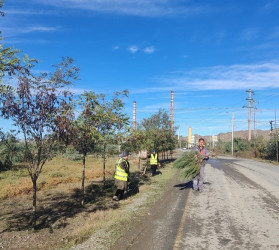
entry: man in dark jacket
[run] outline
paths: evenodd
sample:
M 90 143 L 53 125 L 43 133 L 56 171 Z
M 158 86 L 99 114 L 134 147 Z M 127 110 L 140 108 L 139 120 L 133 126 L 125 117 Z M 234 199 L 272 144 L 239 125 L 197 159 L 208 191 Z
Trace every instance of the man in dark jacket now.
M 117 189 L 115 194 L 112 199 L 117 201 L 123 198 L 124 197 L 124 193 L 128 188 L 129 169 L 128 154 L 129 156 L 128 152 L 124 151 L 121 156 L 118 160 L 115 167 L 115 172 L 114 176 L 116 189 Z
M 205 163 L 204 161 L 201 167 L 200 172 L 193 180 L 193 191 L 198 191 L 196 190 L 202 191 L 203 185 L 204 171 L 205 167 Z M 197 147 L 193 148 L 193 150 L 199 152 L 204 158 L 204 160 L 208 160 L 209 152 L 205 147 L 204 144 L 204 140 L 205 139 L 201 138 L 199 140 L 199 145 Z

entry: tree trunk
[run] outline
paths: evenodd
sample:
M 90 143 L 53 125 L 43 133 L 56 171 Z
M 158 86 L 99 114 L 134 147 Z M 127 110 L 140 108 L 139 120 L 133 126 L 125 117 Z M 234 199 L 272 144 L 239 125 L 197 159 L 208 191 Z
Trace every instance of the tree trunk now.
M 85 195 L 85 165 L 86 157 L 87 156 L 83 155 L 83 163 L 82 178 L 82 191 L 81 189 L 82 193 L 82 199 L 81 203 L 82 207 L 84 205 Z
M 33 212 L 32 225 L 35 230 L 36 225 L 37 215 L 36 199 L 37 185 L 37 178 L 35 175 L 32 179 L 33 187 Z
M 139 172 L 140 170 L 140 168 L 141 160 L 139 155 L 138 168 Z
M 104 189 L 106 185 L 106 179 L 105 175 L 106 167 L 106 145 L 104 145 L 103 152 L 103 185 Z

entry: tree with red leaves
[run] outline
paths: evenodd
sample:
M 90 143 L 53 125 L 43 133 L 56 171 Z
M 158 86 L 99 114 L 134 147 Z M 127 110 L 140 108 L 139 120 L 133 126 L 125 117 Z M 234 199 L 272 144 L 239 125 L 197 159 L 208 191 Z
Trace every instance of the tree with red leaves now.
M 29 64 L 28 67 L 18 71 L 15 76 L 17 83 L 16 88 L 8 84 L 4 85 L 0 84 L 0 115 L 4 118 L 13 121 L 24 141 L 24 153 L 27 164 L 27 168 L 33 184 L 33 214 L 32 223 L 34 227 L 36 226 L 37 212 L 36 198 L 37 188 L 37 181 L 40 174 L 45 163 L 54 156 L 56 150 L 57 142 L 66 138 L 67 131 L 69 127 L 69 122 L 73 117 L 72 94 L 68 89 L 69 85 L 77 79 L 79 70 L 74 64 L 73 58 L 63 58 L 61 63 L 54 65 L 54 71 L 49 73 L 43 73 L 39 75 L 31 74 L 33 65 Z

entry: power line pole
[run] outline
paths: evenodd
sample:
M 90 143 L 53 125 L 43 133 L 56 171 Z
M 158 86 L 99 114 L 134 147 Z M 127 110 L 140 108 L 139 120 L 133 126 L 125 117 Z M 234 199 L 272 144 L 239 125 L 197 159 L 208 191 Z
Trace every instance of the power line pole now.
M 275 130 L 277 134 L 277 117 L 276 119 L 277 114 L 277 110 L 276 109 L 274 110 L 275 116 Z
M 178 130 L 178 145 L 181 150 L 181 145 L 180 134 L 180 130 Z
M 270 135 L 272 133 L 273 129 L 273 125 L 271 124 L 275 121 L 269 121 L 269 122 L 271 126 L 270 131 Z
M 279 160 L 279 148 L 277 129 L 277 111 L 275 108 L 275 136 L 276 150 L 276 159 L 278 163 Z
M 256 112 L 257 108 L 256 107 L 256 103 L 255 105 L 256 101 L 254 100 L 253 99 L 254 108 L 253 106 L 254 112 L 254 138 L 255 140 L 257 135 L 256 128 Z
M 251 102 L 254 101 L 251 96 L 252 96 L 253 93 L 254 95 L 254 91 L 253 91 L 250 89 L 245 91 L 249 93 L 249 97 L 245 99 L 248 100 L 248 141 L 251 141 Z
M 136 101 L 134 101 L 133 104 L 133 123 L 132 128 L 134 132 L 136 129 Z
M 211 152 L 212 148 L 212 137 L 211 128 L 209 128 L 210 130 L 210 140 L 209 149 Z
M 173 104 L 174 96 L 173 98 L 174 92 L 175 91 L 171 91 L 171 98 L 170 113 L 170 127 L 172 132 L 173 130 L 173 124 L 174 110 Z
M 232 157 L 234 154 L 234 113 L 232 113 L 232 149 L 231 147 Z

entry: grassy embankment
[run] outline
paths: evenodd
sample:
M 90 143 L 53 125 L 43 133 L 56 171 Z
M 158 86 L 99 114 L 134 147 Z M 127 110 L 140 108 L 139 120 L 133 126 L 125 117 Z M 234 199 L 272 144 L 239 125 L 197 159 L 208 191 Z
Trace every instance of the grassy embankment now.
M 157 175 L 153 178 L 146 179 L 144 184 L 139 186 L 139 193 L 126 200 L 121 201 L 118 209 L 112 209 L 104 211 L 99 211 L 96 213 L 89 215 L 88 219 L 84 225 L 76 229 L 72 236 L 68 239 L 68 243 L 63 246 L 69 247 L 75 244 L 83 242 L 90 237 L 91 246 L 94 245 L 94 249 L 109 249 L 115 242 L 138 222 L 141 216 L 148 216 L 147 212 L 153 204 L 159 200 L 167 189 L 169 181 L 173 178 L 176 171 L 175 169 L 171 167 L 171 163 L 168 163 L 164 169 L 161 169 L 162 175 Z
M 8 241 L 11 236 L 15 245 L 18 236 L 18 244 L 25 249 L 31 246 L 36 249 L 47 247 L 54 250 L 58 247 L 66 248 L 78 243 L 82 242 L 94 233 L 101 231 L 105 229 L 106 233 L 98 235 L 100 244 L 111 244 L 134 223 L 128 223 L 131 219 L 143 214 L 147 208 L 160 198 L 166 188 L 166 184 L 172 177 L 176 171 L 166 165 L 166 168 L 162 169 L 162 175 L 158 175 L 153 178 L 141 178 L 138 172 L 137 159 L 130 158 L 132 177 L 131 186 L 139 188 L 139 194 L 134 193 L 126 200 L 114 203 L 111 199 L 114 189 L 111 179 L 114 168 L 116 157 L 107 159 L 107 173 L 108 181 L 106 190 L 102 189 L 102 158 L 88 157 L 86 170 L 87 201 L 84 208 L 80 206 L 78 189 L 80 188 L 82 165 L 81 161 L 71 161 L 61 157 L 57 157 L 46 164 L 39 178 L 38 185 L 40 191 L 38 192 L 39 224 L 39 229 L 34 235 L 29 233 L 28 221 L 31 215 L 31 198 L 32 184 L 26 168 L 19 166 L 13 170 L 0 173 L 0 205 L 2 208 L 1 215 L 2 220 L 0 231 L 5 231 L 2 237 Z M 109 237 L 109 235 L 113 236 L 117 235 L 117 237 Z M 48 242 L 45 242 L 46 237 L 48 238 Z M 27 241 L 24 240 L 27 236 Z M 35 246 L 33 241 L 34 236 Z

